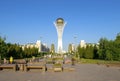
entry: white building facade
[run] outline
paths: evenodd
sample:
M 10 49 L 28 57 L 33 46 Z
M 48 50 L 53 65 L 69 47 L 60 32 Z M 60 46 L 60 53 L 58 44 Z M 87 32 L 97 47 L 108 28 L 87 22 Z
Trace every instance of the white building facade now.
M 34 48 L 32 47 L 38 48 L 38 52 L 48 52 L 49 51 L 49 47 L 48 49 L 47 44 L 41 44 L 43 43 L 39 40 L 38 39 L 36 43 L 30 43 L 23 45 L 22 46 L 23 51 L 25 47 L 28 48 Z
M 99 44 L 100 43 L 86 43 L 85 40 L 81 40 L 80 43 L 80 47 L 82 48 L 86 48 L 86 46 L 95 46 L 95 44 L 98 48 Z
M 80 47 L 83 48 L 83 47 L 86 48 L 86 44 L 85 40 L 81 40 L 80 43 Z

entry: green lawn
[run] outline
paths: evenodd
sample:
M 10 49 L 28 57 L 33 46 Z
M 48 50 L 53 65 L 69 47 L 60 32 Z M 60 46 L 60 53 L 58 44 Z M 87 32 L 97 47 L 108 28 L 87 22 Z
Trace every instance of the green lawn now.
M 115 63 L 120 63 L 120 61 L 110 61 L 102 60 L 90 59 L 86 59 L 82 58 L 78 61 L 81 63 L 85 63 L 94 64 L 102 64 Z

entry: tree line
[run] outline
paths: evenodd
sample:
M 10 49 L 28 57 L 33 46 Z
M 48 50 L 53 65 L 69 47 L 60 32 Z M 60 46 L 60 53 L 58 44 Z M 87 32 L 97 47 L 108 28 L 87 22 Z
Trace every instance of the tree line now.
M 100 44 L 86 44 L 86 46 L 85 47 L 81 47 L 79 44 L 76 50 L 73 50 L 72 45 L 73 44 L 69 44 L 68 49 L 68 53 L 73 54 L 77 57 L 82 58 L 91 59 L 95 59 L 110 60 L 115 60 L 120 61 L 120 34 L 119 32 L 114 40 L 109 40 L 106 38 L 100 38 L 99 42 L 98 43 Z M 33 56 L 40 57 L 50 53 L 53 54 L 55 53 L 55 49 L 54 44 L 51 44 L 51 51 L 48 53 L 42 53 L 38 52 L 38 48 L 32 47 L 34 48 L 27 47 L 29 48 L 25 47 L 23 51 L 22 46 L 18 45 L 20 44 L 16 44 L 6 43 L 5 41 L 6 39 L 1 37 L 0 35 L 0 59 L 7 58 L 8 60 L 11 56 L 16 59 L 24 58 L 28 58 Z
M 76 57 L 90 59 L 96 59 L 109 60 L 113 60 L 120 61 L 120 34 L 119 32 L 114 40 L 109 40 L 106 38 L 100 38 L 99 42 L 97 43 L 99 44 L 93 44 L 95 45 L 91 44 L 86 44 L 86 46 L 84 47 L 80 47 L 82 46 L 78 45 L 77 49 L 75 53 L 76 53 Z M 74 53 L 74 51 L 72 51 L 72 45 L 70 44 L 68 48 L 68 52 L 70 53 Z
M 6 43 L 5 41 L 6 39 L 1 37 L 0 35 L 0 59 L 7 58 L 5 59 L 9 59 L 11 56 L 16 59 L 29 58 L 33 56 L 37 56 L 40 57 L 46 54 L 47 53 L 42 53 L 38 52 L 38 48 L 32 47 L 34 48 L 27 47 L 29 48 L 25 47 L 23 51 L 22 46 L 18 45 L 20 44 L 16 44 Z

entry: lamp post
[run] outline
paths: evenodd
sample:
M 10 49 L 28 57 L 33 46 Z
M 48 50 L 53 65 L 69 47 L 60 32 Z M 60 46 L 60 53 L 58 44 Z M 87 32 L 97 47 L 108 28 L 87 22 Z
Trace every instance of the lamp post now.
M 77 52 L 77 44 L 75 43 L 77 43 L 76 39 L 77 41 L 77 36 L 74 36 L 75 44 L 75 56 L 78 57 L 78 61 L 79 59 L 79 54 Z
M 1 65 L 1 52 L 2 54 L 1 50 L 2 46 L 1 45 L 2 44 L 0 40 L 0 63 Z
M 75 56 L 77 56 L 76 53 L 76 38 L 78 37 L 74 36 L 74 50 Z
M 1 63 L 1 53 L 0 55 L 0 65 Z

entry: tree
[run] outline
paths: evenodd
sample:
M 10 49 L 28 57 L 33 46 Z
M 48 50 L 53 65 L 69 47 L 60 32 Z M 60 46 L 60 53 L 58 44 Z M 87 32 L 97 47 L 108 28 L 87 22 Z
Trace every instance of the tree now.
M 85 47 L 81 47 L 80 44 L 77 49 L 78 51 L 78 55 L 79 53 L 80 58 L 85 58 L 86 48 Z
M 109 42 L 107 38 L 101 38 L 99 42 L 99 49 L 98 54 L 99 52 L 99 59 L 105 59 L 106 57 L 106 50 L 110 47 L 107 45 L 109 45 L 108 41 Z
M 68 53 L 72 54 L 71 53 L 73 52 L 72 48 L 72 44 L 69 44 L 68 49 Z
M 25 47 L 24 50 L 24 55 L 25 59 L 27 57 L 37 56 L 39 53 L 38 52 L 38 48 L 34 47 L 30 48 L 32 47 L 27 47 L 29 48 Z
M 93 59 L 94 55 L 93 52 L 94 54 L 93 50 L 93 46 L 91 45 L 87 45 L 85 51 L 84 58 L 91 59 Z
M 98 59 L 99 58 L 98 51 L 98 46 L 96 44 L 93 48 L 94 59 Z
M 99 59 L 110 60 L 120 60 L 120 33 L 118 33 L 115 40 L 109 40 L 105 38 L 101 38 L 99 42 L 99 47 L 98 51 L 99 55 Z
M 115 40 L 116 43 L 120 44 L 120 33 L 118 33 Z
M 114 41 L 114 52 L 113 56 L 114 60 L 119 60 L 120 62 L 120 33 L 118 33 L 115 40 Z
M 2 38 L 0 35 L 0 59 L 4 58 L 6 56 L 7 48 L 5 41 L 5 38 Z
M 112 60 L 112 55 L 110 50 L 107 50 L 106 53 L 106 60 Z
M 23 58 L 23 53 L 22 49 L 19 45 L 15 44 L 7 43 L 7 53 L 6 57 L 8 58 L 12 56 L 12 57 L 17 59 L 18 58 Z
M 51 53 L 54 54 L 55 52 L 55 48 L 54 44 L 51 44 Z

